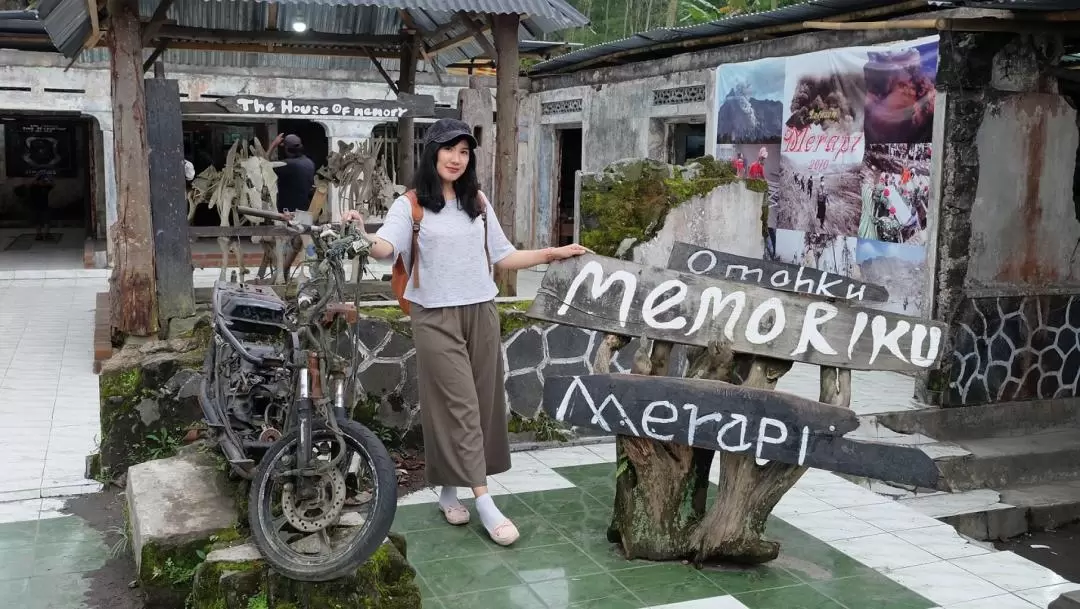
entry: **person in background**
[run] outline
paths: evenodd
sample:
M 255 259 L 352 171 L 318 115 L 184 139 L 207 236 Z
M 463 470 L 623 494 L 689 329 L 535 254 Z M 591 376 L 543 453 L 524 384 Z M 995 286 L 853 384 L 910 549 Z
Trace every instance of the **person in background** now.
M 736 171 L 737 177 L 741 178 L 745 177 L 744 171 L 746 165 L 745 160 L 742 153 L 737 153 L 736 159 L 734 161 L 734 167 Z
M 305 153 L 301 138 L 294 134 L 279 134 L 271 144 L 268 154 L 272 154 L 278 146 L 282 145 L 284 153 L 281 159 L 285 165 L 274 168 L 278 178 L 278 192 L 277 203 L 278 211 L 294 217 L 299 223 L 312 224 L 312 219 L 308 211 L 314 193 L 316 165 Z M 286 270 L 291 267 L 300 251 L 305 248 L 301 237 L 297 236 L 290 239 L 290 247 L 282 263 Z
M 757 160 L 750 166 L 748 174 L 748 179 L 759 180 L 765 180 L 764 165 L 768 156 L 768 152 L 766 148 L 762 147 L 759 152 Z
M 413 205 L 407 196 L 400 197 L 391 205 L 381 230 L 367 237 L 373 244 L 369 254 L 375 259 L 403 259 L 407 268 L 414 269 L 403 297 L 408 300 L 416 355 L 427 478 L 430 484 L 442 487 L 438 508 L 450 525 L 468 524 L 471 513 L 458 499 L 458 487 L 469 487 L 476 498 L 476 510 L 488 535 L 499 545 L 510 545 L 520 537 L 516 526 L 501 513 L 488 492 L 488 478 L 511 468 L 504 387 L 499 313 L 493 300 L 499 292 L 492 276 L 491 265 L 504 270 L 519 270 L 584 254 L 589 250 L 577 244 L 539 250 L 517 250 L 506 238 L 491 204 L 479 189 L 474 152 L 477 143 L 468 124 L 458 120 L 440 119 L 428 129 L 412 186 L 423 213 L 415 236 L 418 251 L 413 251 Z M 362 215 L 351 209 L 342 215 L 343 222 L 356 222 L 365 234 Z
M 52 220 L 52 212 L 49 202 L 50 194 L 54 184 L 52 175 L 47 171 L 38 171 L 34 180 L 27 188 L 28 199 L 34 215 L 36 229 L 35 240 L 40 241 L 50 240 L 49 230 Z

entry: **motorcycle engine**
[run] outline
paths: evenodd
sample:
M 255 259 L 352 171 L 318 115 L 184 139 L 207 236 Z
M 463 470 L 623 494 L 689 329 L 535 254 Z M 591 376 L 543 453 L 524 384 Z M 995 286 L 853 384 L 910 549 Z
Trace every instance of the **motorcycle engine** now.
M 279 435 L 287 415 L 291 394 L 292 374 L 286 367 L 257 367 L 242 358 L 226 345 L 224 351 L 222 378 L 228 379 L 226 409 L 234 429 L 248 440 L 271 439 L 275 438 L 260 438 L 266 433 Z M 255 354 L 261 356 L 276 355 L 277 350 L 270 346 L 258 344 L 244 345 Z

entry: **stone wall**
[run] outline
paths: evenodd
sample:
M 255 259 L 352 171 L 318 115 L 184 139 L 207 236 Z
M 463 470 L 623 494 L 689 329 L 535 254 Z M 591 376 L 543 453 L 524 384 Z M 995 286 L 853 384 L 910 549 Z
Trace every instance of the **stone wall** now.
M 1055 63 L 1062 53 L 1061 40 L 1048 36 L 942 33 L 937 89 L 944 100 L 946 118 L 940 140 L 935 140 L 935 157 L 941 159 L 940 178 L 941 221 L 937 237 L 934 318 L 952 322 L 949 341 L 940 371 L 927 377 L 919 397 L 951 407 L 1014 400 L 1078 396 L 1080 310 L 1073 303 L 1080 290 L 1076 261 L 1080 230 L 1073 193 L 1080 136 L 1076 113 L 1045 66 Z

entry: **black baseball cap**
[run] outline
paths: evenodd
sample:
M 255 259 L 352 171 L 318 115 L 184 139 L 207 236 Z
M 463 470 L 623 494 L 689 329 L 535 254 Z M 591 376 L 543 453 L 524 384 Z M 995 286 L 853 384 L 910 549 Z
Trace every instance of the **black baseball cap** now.
M 424 140 L 425 146 L 432 143 L 436 143 L 442 145 L 449 143 L 462 137 L 466 138 L 472 148 L 478 147 L 477 141 L 473 135 L 471 127 L 466 123 L 460 120 L 445 118 L 437 121 L 430 126 L 427 131 Z

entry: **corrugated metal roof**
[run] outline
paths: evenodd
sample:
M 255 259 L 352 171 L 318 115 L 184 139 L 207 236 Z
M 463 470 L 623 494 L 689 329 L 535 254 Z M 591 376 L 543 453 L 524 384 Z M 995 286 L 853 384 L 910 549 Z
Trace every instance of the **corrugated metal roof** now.
M 930 4 L 939 7 L 961 7 L 1020 11 L 1057 11 L 1080 10 L 1080 0 L 930 0 Z
M 624 39 L 587 47 L 534 65 L 528 71 L 529 75 L 537 76 L 559 72 L 572 72 L 582 64 L 624 51 L 638 51 L 634 59 L 640 60 L 676 54 L 687 50 L 667 50 L 650 54 L 651 48 L 664 43 L 694 40 L 740 33 L 768 27 L 823 19 L 839 15 L 896 4 L 896 0 L 808 0 L 803 3 L 773 10 L 735 16 L 695 26 L 668 29 L 662 28 L 636 34 Z M 1080 8 L 1080 0 L 928 0 L 930 4 L 955 7 L 961 6 L 1015 10 L 1069 10 Z
M 478 13 L 524 14 L 519 38 L 530 39 L 547 33 L 588 24 L 588 19 L 563 0 L 279 0 L 278 28 L 287 31 L 297 17 L 307 23 L 309 32 L 367 35 L 390 35 L 399 33 L 404 26 L 399 10 L 405 8 L 421 30 L 435 31 L 447 25 L 438 38 L 424 40 L 427 44 L 434 45 L 465 33 L 465 26 L 450 27 L 458 11 Z M 255 31 L 264 29 L 268 4 L 262 0 L 175 0 L 166 17 L 179 26 L 237 31 Z M 47 32 L 59 50 L 69 57 L 75 56 L 90 30 L 86 0 L 41 0 L 40 10 Z M 472 40 L 438 56 L 439 64 L 447 65 L 487 54 L 483 48 Z M 150 17 L 157 7 L 157 0 L 139 0 L 142 17 Z

